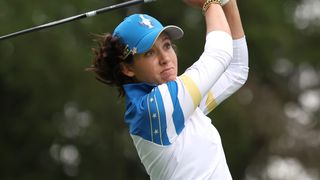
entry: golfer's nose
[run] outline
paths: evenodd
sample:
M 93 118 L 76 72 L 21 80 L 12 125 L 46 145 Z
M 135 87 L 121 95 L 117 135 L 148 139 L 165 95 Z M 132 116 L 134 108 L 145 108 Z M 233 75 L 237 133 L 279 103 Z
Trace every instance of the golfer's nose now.
M 170 61 L 170 57 L 169 52 L 164 50 L 160 50 L 159 55 L 159 62 L 161 65 L 166 64 Z

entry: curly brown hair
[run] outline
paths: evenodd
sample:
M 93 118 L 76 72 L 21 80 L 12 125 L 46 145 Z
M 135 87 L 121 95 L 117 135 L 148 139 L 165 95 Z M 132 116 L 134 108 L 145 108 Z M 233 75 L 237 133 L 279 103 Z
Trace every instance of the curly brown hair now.
M 86 71 L 94 72 L 97 80 L 103 83 L 108 85 L 117 87 L 119 93 L 119 97 L 124 97 L 125 93 L 124 89 L 122 85 L 125 84 L 134 82 L 132 78 L 125 75 L 122 72 L 123 63 L 129 64 L 133 64 L 133 55 L 131 54 L 124 59 L 123 57 L 123 53 L 125 49 L 125 45 L 122 43 L 118 37 L 113 36 L 109 33 L 104 35 L 97 35 L 96 41 L 97 41 L 99 47 L 91 49 L 95 55 L 91 67 L 87 68 L 86 67 Z

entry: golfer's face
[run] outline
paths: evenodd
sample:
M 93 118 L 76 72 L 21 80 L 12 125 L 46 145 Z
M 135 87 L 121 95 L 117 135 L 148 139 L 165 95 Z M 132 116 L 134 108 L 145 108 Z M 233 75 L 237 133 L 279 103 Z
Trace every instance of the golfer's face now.
M 166 34 L 162 33 L 158 38 L 152 48 L 148 51 L 146 53 L 135 55 L 133 64 L 131 68 L 133 73 L 133 77 L 139 82 L 143 82 L 159 84 L 174 80 L 177 76 L 177 57 L 175 52 L 172 46 L 171 41 Z

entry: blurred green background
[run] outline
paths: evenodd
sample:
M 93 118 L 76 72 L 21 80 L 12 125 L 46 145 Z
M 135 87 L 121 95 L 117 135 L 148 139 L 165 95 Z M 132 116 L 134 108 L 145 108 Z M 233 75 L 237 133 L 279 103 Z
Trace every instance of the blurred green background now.
M 0 180 L 98 180 L 102 179 L 133 180 L 148 179 L 127 131 L 127 127 L 123 120 L 124 102 L 118 99 L 116 89 L 107 86 L 96 81 L 93 74 L 83 71 L 91 63 L 93 56 L 91 48 L 96 46 L 92 34 L 111 32 L 114 28 L 126 15 L 137 12 L 147 13 L 159 19 L 164 24 L 175 24 L 183 28 L 185 32 L 184 38 L 176 42 L 179 52 L 179 67 L 181 73 L 199 57 L 202 51 L 205 37 L 205 24 L 200 10 L 188 7 L 181 1 L 160 0 L 156 2 L 118 10 L 33 33 L 6 40 L 0 42 Z M 238 0 L 248 43 L 250 59 L 250 71 L 249 78 L 245 86 L 219 106 L 210 116 L 221 135 L 228 163 L 234 179 L 238 180 L 313 180 L 320 179 L 320 132 L 319 128 L 320 112 L 320 0 L 292 0 L 272 1 Z M 79 0 L 34 0 L 30 1 L 0 0 L 0 35 L 2 35 L 121 2 L 113 0 L 93 0 L 89 1 Z

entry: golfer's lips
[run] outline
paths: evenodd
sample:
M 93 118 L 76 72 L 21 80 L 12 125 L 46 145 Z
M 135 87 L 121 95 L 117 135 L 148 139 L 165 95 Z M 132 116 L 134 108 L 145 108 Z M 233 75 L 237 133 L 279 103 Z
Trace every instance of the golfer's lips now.
M 161 70 L 161 74 L 171 72 L 169 71 L 174 70 L 174 67 L 168 67 L 170 68 L 165 68 L 162 72 Z

